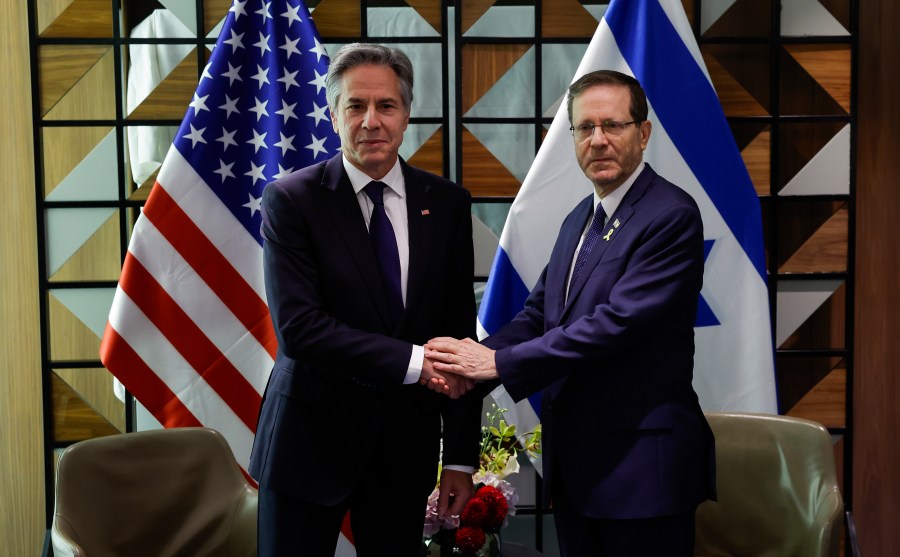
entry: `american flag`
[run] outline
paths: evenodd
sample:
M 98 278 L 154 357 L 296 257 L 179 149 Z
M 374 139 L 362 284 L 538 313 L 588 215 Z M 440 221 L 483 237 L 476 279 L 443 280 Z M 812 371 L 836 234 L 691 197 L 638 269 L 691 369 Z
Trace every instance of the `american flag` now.
M 135 225 L 100 350 L 102 362 L 165 427 L 207 426 L 223 433 L 240 464 L 247 469 L 261 398 L 276 353 L 276 340 L 268 312 L 263 284 L 260 200 L 265 183 L 335 154 L 340 147 L 327 110 L 324 86 L 328 58 L 303 0 L 234 0 L 211 57 L 142 212 Z

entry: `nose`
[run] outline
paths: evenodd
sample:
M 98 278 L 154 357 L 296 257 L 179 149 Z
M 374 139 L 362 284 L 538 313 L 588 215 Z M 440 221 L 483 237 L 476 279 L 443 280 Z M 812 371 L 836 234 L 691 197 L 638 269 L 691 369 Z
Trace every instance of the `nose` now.
M 592 131 L 592 134 L 590 138 L 590 142 L 592 147 L 602 147 L 608 144 L 608 138 L 603 130 L 602 126 L 596 125 Z
M 378 117 L 377 111 L 375 106 L 370 106 L 366 111 L 362 123 L 362 127 L 366 129 L 377 129 L 380 124 Z

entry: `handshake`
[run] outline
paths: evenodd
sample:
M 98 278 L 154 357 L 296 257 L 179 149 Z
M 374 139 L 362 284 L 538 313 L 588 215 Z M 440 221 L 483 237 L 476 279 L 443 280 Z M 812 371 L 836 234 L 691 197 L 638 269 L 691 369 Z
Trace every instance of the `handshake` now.
M 437 337 L 425 344 L 425 359 L 419 383 L 434 391 L 443 393 L 455 399 L 461 396 L 473 388 L 477 382 L 497 378 L 498 374 L 495 366 L 494 351 L 469 338 L 460 340 L 448 337 Z

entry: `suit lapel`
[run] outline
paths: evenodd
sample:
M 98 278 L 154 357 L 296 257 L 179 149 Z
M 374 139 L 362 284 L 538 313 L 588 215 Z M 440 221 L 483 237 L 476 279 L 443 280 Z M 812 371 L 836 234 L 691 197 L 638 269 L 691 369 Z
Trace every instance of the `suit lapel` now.
M 573 302 L 582 290 L 593 271 L 603 260 L 608 248 L 622 235 L 627 223 L 634 213 L 634 205 L 642 198 L 656 173 L 646 164 L 644 171 L 637 178 L 614 213 L 608 220 L 602 232 L 600 240 L 596 243 L 587 260 L 576 283 L 571 285 L 563 312 L 559 319 L 561 323 L 571 309 Z
M 570 225 L 560 230 L 560 255 L 556 264 L 548 266 L 547 284 L 551 290 L 554 285 L 560 285 L 557 301 L 553 308 L 555 316 L 560 316 L 563 312 L 566 299 L 566 286 L 569 279 L 569 274 L 575 250 L 590 214 L 592 214 L 592 206 L 593 194 L 581 201 L 576 208 Z M 548 316 L 551 322 L 558 322 L 552 316 Z
M 407 213 L 409 237 L 409 257 L 407 283 L 407 310 L 401 320 L 401 325 L 405 322 L 409 313 L 408 309 L 414 307 L 425 287 L 425 277 L 432 251 L 435 229 L 433 223 L 435 217 L 429 214 L 437 208 L 429 206 L 430 184 L 417 171 L 401 160 L 404 177 L 407 200 Z
M 377 262 L 365 222 L 356 195 L 343 167 L 341 155 L 337 155 L 327 162 L 322 180 L 326 209 L 333 219 L 341 241 L 358 269 L 363 283 L 387 329 L 389 321 L 388 307 L 382 286 Z

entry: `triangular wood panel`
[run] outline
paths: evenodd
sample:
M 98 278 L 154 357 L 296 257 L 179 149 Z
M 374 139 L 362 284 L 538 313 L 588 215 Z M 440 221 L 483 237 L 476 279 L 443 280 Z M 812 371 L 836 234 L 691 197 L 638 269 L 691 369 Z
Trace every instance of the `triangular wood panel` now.
M 474 197 L 505 196 L 512 197 L 516 195 L 521 185 L 518 179 L 510 173 L 508 169 L 468 130 L 462 129 L 463 170 L 462 184 Z
M 99 353 L 100 338 L 55 297 L 52 292 L 48 295 L 49 305 L 49 322 L 50 356 L 51 360 L 96 360 Z
M 412 165 L 438 175 L 443 175 L 443 133 L 442 128 L 438 128 L 429 138 L 413 155 L 407 162 Z
M 325 37 L 358 37 L 362 35 L 360 28 L 361 10 L 359 0 L 322 0 L 315 9 L 312 16 L 320 36 Z
M 848 111 L 825 88 L 787 49 L 790 45 L 785 45 L 781 58 L 780 105 L 782 115 L 847 115 Z M 834 70 L 835 74 L 844 72 L 845 79 L 849 79 L 849 63 L 847 68 Z M 814 65 L 819 71 L 823 71 L 818 63 Z M 849 82 L 845 85 L 849 87 Z
M 737 0 L 711 25 L 703 35 L 705 37 L 717 37 L 721 36 L 730 37 L 740 36 L 763 37 L 771 35 L 771 3 L 754 0 Z
M 125 404 L 115 396 L 113 385 L 113 376 L 106 368 L 79 368 L 77 369 L 55 369 L 54 372 L 59 379 L 63 381 L 74 391 L 98 414 L 119 432 L 125 432 Z
M 45 45 L 38 48 L 38 60 L 41 107 L 42 114 L 45 114 L 90 71 L 94 68 L 105 55 L 111 52 L 111 48 L 107 46 L 69 45 Z
M 52 377 L 53 423 L 53 441 L 77 441 L 121 433 L 108 420 L 99 414 L 84 401 L 74 389 L 54 373 Z
M 788 52 L 843 109 L 848 115 L 850 111 L 851 67 L 851 51 L 849 45 L 831 44 L 796 44 L 784 46 Z
M 801 245 L 779 269 L 780 273 L 822 273 L 847 272 L 848 209 L 844 206 L 838 210 Z
M 83 120 L 114 119 L 116 102 L 115 96 L 114 57 L 112 49 L 108 49 L 105 53 L 94 65 L 90 67 L 54 105 L 46 110 L 44 115 L 46 120 Z M 53 78 L 49 74 L 47 78 Z
M 705 51 L 703 57 L 721 105 L 726 116 L 767 116 L 768 112 L 738 81 L 719 61 L 711 52 Z
M 131 119 L 179 119 L 183 118 L 196 90 L 198 82 L 196 49 L 193 49 L 153 90 L 127 117 Z
M 118 279 L 121 271 L 121 260 L 119 256 L 119 218 L 117 210 L 79 248 L 50 278 L 51 281 L 88 281 L 107 280 L 114 281 Z
M 462 114 L 468 112 L 478 101 L 532 46 L 520 44 L 467 44 L 462 47 Z
M 39 36 L 43 38 L 55 37 L 78 38 L 105 38 L 112 37 L 113 32 L 112 21 L 112 3 L 108 0 L 45 0 L 37 3 Z
M 110 132 L 113 128 L 103 127 L 43 127 L 42 132 L 43 145 L 44 185 L 44 197 L 48 196 L 76 167 Z
M 541 12 L 542 20 L 542 33 L 544 37 L 592 37 L 597 28 L 598 22 L 583 6 L 578 0 L 543 0 Z
M 830 428 L 841 428 L 846 427 L 845 411 L 846 397 L 846 369 L 836 368 L 818 383 L 787 412 L 788 416 L 812 420 Z
M 439 34 L 441 33 L 442 17 L 442 9 L 441 2 L 437 0 L 404 0 L 410 7 L 414 8 L 417 13 Z
M 465 35 L 470 29 L 496 2 L 496 0 L 462 0 L 461 5 L 461 34 Z
M 769 195 L 771 190 L 770 165 L 770 148 L 771 132 L 767 129 L 760 133 L 746 146 L 741 150 L 741 154 L 758 196 Z
M 204 0 L 204 36 L 209 34 L 227 15 L 231 6 L 231 2 L 219 0 Z M 302 12 L 301 17 L 305 18 L 306 14 Z

